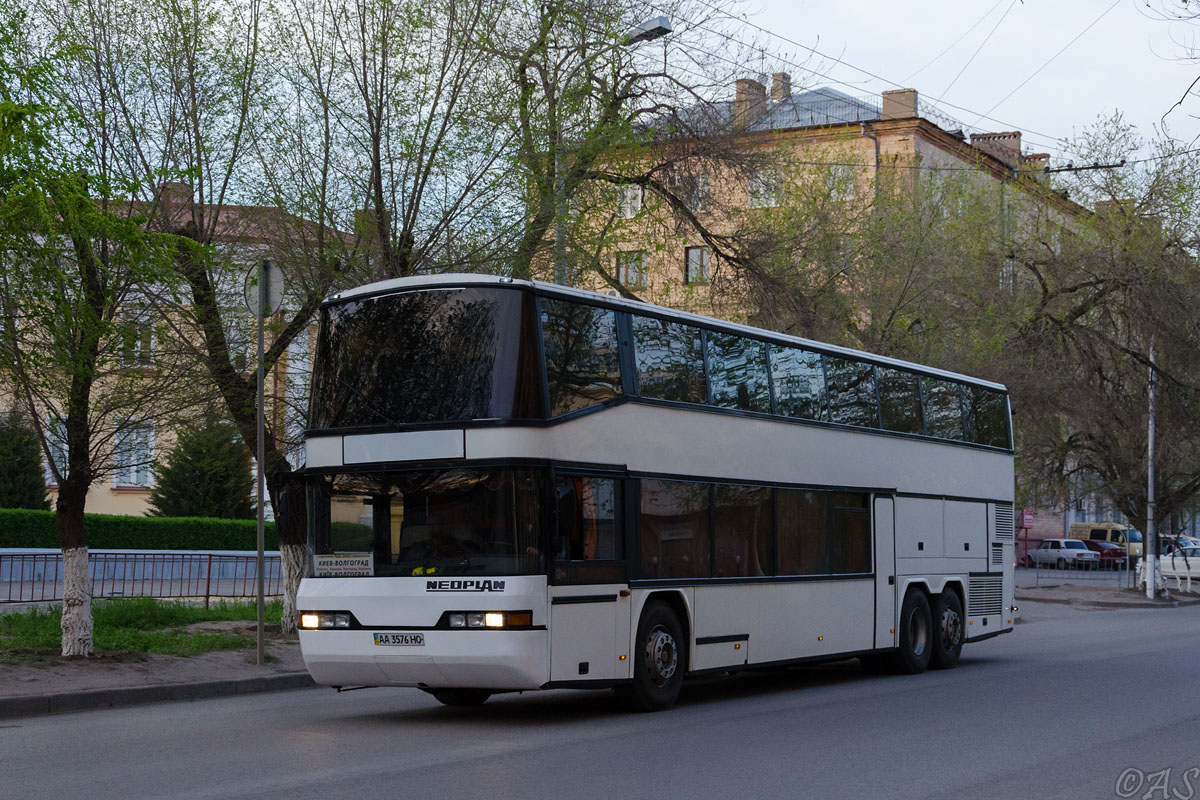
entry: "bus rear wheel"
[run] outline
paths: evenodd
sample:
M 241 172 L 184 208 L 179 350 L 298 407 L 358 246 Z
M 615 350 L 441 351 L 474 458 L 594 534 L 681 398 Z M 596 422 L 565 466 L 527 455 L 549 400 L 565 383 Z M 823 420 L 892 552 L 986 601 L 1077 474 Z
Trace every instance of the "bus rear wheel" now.
M 682 628 L 674 611 L 662 601 L 651 601 L 642 612 L 634 645 L 634 669 L 632 683 L 617 687 L 618 696 L 633 709 L 641 711 L 658 711 L 668 708 L 677 701 L 686 668 L 686 651 L 684 650 Z
M 911 588 L 906 594 L 900 615 L 899 648 L 893 655 L 891 660 L 894 671 L 901 674 L 919 674 L 924 672 L 930 664 L 933 635 L 931 613 L 929 603 L 924 592 L 916 588 Z
M 932 646 L 930 656 L 930 666 L 936 669 L 950 669 L 957 663 L 961 654 L 964 634 L 963 611 L 961 602 L 953 589 L 947 588 L 937 598 L 934 606 Z
M 491 696 L 491 692 L 481 689 L 471 689 L 458 688 L 454 689 L 439 689 L 425 690 L 441 703 L 448 706 L 477 706 L 482 704 Z

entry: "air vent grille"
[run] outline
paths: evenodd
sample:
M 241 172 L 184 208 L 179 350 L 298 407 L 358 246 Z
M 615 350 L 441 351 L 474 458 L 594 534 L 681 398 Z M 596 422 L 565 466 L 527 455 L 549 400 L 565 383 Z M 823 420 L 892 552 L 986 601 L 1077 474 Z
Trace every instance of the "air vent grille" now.
M 1014 513 L 1012 504 L 1003 503 L 993 505 L 993 539 L 1001 541 L 1014 541 Z
M 974 577 L 969 579 L 968 594 L 968 616 L 994 615 L 1002 613 L 1003 602 L 1002 591 L 1002 576 L 994 577 Z
M 990 565 L 993 567 L 1003 567 L 1005 563 L 1004 552 L 1004 545 L 999 543 L 993 543 L 991 546 L 991 550 Z

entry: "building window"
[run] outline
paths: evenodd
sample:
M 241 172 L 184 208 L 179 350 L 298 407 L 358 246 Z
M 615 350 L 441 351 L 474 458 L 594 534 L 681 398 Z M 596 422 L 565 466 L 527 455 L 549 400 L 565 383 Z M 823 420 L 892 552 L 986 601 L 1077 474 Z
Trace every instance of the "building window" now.
M 154 427 L 152 422 L 135 422 L 128 420 L 118 420 L 114 451 L 114 487 L 149 487 L 153 484 L 152 465 L 154 450 Z
M 856 176 L 854 168 L 848 164 L 832 164 L 826 174 L 826 187 L 831 198 L 835 201 L 844 201 L 853 197 L 855 193 L 855 182 Z
M 63 478 L 67 477 L 69 465 L 66 429 L 63 421 L 47 417 L 46 424 L 46 439 L 51 463 L 46 465 L 46 483 L 50 486 L 56 486 L 59 482 L 55 476 L 55 469 Z
M 709 210 L 710 194 L 710 178 L 706 175 L 675 175 L 670 178 L 669 185 L 677 196 L 692 213 L 705 213 Z
M 710 250 L 707 246 L 685 247 L 685 284 L 696 284 L 707 283 L 709 279 Z
M 123 315 L 120 331 L 121 339 L 120 345 L 121 349 L 120 356 L 122 367 L 148 367 L 152 364 L 153 341 L 153 328 L 146 311 L 127 313 Z
M 617 253 L 616 260 L 617 277 L 619 282 L 626 286 L 634 288 L 645 288 L 647 284 L 646 255 L 645 251 L 626 251 Z
M 623 219 L 631 219 L 641 212 L 643 205 L 643 188 L 638 185 L 625 185 L 619 187 L 617 211 L 618 216 Z
M 779 205 L 782 199 L 782 177 L 778 171 L 768 169 L 756 173 L 750 177 L 748 190 L 749 198 L 749 207 L 754 208 L 773 207 Z

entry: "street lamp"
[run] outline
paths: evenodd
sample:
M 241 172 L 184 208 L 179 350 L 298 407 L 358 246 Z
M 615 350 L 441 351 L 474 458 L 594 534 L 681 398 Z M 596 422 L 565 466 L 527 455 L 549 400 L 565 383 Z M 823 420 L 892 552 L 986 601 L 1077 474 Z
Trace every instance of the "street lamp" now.
M 562 179 L 560 156 L 562 145 L 561 129 L 555 133 L 557 138 L 555 153 L 554 174 L 555 186 L 555 283 L 569 286 L 571 279 L 567 263 L 565 241 L 565 221 L 566 207 L 565 187 Z M 674 31 L 667 16 L 653 16 L 631 27 L 626 33 L 623 46 L 628 46 L 661 38 Z

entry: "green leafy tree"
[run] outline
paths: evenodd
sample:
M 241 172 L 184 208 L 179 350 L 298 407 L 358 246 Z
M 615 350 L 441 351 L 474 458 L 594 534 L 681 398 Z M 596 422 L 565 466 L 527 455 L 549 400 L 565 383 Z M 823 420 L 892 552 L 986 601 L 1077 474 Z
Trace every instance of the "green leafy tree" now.
M 63 55 L 56 42 L 46 48 L 30 38 L 31 27 L 23 14 L 7 7 L 0 15 L 0 368 L 5 372 L 5 385 L 34 424 L 57 488 L 55 517 L 64 564 L 62 655 L 89 657 L 94 651 L 86 533 L 83 522 L 87 493 L 93 483 L 112 474 L 118 460 L 128 461 L 123 442 L 150 410 L 170 410 L 166 393 L 182 383 L 164 359 L 152 370 L 132 367 L 127 360 L 128 326 L 122 316 L 142 287 L 162 280 L 165 259 L 136 219 L 111 213 L 121 196 L 103 171 L 91 170 L 87 156 L 71 144 L 82 138 L 80 116 L 75 108 L 56 102 L 50 89 L 61 84 Z
M 39 444 L 36 433 L 19 412 L 13 412 L 0 420 L 0 508 L 49 509 Z
M 156 470 L 156 484 L 150 498 L 155 516 L 248 519 L 254 515 L 254 506 L 251 500 L 252 485 L 250 453 L 233 424 L 209 414 L 199 424 L 182 430 L 174 447 L 166 456 L 166 463 Z

